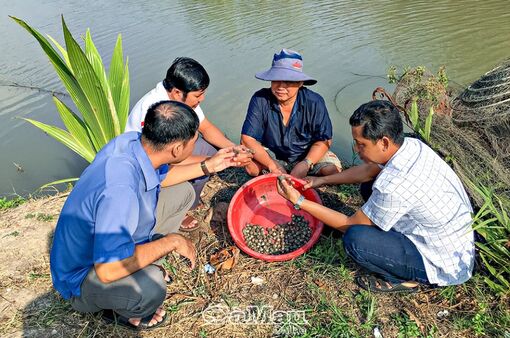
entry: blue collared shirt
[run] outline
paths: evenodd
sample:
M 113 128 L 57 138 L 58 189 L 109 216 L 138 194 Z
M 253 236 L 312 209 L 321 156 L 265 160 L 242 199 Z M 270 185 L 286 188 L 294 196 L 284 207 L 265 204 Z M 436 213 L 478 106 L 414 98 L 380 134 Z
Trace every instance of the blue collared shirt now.
M 136 245 L 150 241 L 155 223 L 155 211 L 161 182 L 169 171 L 167 164 L 155 170 L 140 141 L 140 133 L 128 132 L 117 137 L 108 143 L 96 156 L 94 160 L 85 170 L 64 205 L 57 224 L 50 256 L 51 273 L 54 287 L 65 299 L 80 295 L 80 285 L 95 263 L 105 263 L 119 261 L 132 256 Z
M 304 159 L 313 143 L 332 139 L 332 124 L 323 98 L 318 94 L 302 86 L 298 92 L 291 116 L 286 127 L 283 123 L 283 119 L 278 102 L 268 87 L 258 91 L 252 96 L 242 130 L 242 134 L 252 137 L 276 154 L 277 159 L 292 162 Z

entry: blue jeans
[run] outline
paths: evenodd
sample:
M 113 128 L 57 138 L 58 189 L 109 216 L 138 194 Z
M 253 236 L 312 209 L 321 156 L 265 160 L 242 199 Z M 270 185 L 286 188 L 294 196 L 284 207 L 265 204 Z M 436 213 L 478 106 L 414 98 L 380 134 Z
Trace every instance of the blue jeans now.
M 391 283 L 401 283 L 407 281 L 415 281 L 425 284 L 429 284 L 422 257 L 416 247 L 407 237 L 400 233 L 395 231 L 384 231 L 374 226 L 358 225 L 352 225 L 343 236 L 344 248 L 346 252 L 357 264 L 370 271 L 379 275 L 384 279 Z

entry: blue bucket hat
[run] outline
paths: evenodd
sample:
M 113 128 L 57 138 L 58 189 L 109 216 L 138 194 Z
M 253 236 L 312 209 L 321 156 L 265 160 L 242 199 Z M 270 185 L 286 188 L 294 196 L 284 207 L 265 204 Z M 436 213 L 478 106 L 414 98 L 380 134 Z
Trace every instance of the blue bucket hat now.
M 303 81 L 305 85 L 314 85 L 317 81 L 302 72 L 303 64 L 302 56 L 296 51 L 286 49 L 282 49 L 280 52 L 274 55 L 271 68 L 267 71 L 256 73 L 255 78 L 266 81 L 292 81 L 296 82 Z

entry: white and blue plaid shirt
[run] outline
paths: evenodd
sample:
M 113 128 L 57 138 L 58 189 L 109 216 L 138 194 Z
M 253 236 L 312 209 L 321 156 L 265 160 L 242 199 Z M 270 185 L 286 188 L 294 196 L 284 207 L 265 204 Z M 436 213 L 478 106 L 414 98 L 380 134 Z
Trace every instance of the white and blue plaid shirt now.
M 417 139 L 405 138 L 403 145 L 384 167 L 375 180 L 371 197 L 361 208 L 371 221 L 384 231 L 394 230 L 405 235 L 415 244 L 423 259 L 428 279 L 431 284 L 450 285 L 463 283 L 471 277 L 474 261 L 474 237 L 472 229 L 472 208 L 465 190 L 459 178 L 449 166 L 429 147 Z

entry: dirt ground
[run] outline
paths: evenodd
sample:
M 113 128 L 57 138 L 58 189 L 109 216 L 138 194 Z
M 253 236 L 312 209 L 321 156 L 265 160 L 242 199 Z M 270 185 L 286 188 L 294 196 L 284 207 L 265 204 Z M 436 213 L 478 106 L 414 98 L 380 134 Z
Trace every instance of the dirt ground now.
M 31 200 L 15 208 L 0 212 L 0 335 L 4 337 L 256 337 L 358 337 L 377 336 L 378 331 L 385 337 L 439 336 L 448 337 L 493 336 L 492 331 L 510 335 L 503 325 L 510 322 L 508 300 L 486 295 L 480 277 L 464 286 L 439 289 L 425 289 L 415 295 L 375 295 L 360 290 L 353 282 L 357 269 L 343 253 L 340 234 L 325 229 L 320 240 L 310 252 L 290 262 L 265 263 L 241 253 L 237 264 L 230 270 L 208 274 L 202 269 L 212 254 L 233 244 L 226 223 L 228 203 L 237 189 L 250 178 L 238 169 L 230 169 L 210 180 L 202 196 L 204 206 L 195 211 L 195 215 L 201 222 L 200 230 L 186 235 L 194 241 L 199 253 L 198 268 L 190 271 L 180 257 L 169 255 L 165 267 L 175 281 L 169 285 L 165 305 L 169 317 L 166 326 L 152 331 L 136 333 L 104 323 L 98 314 L 82 314 L 75 312 L 52 288 L 49 266 L 49 248 L 58 216 L 68 193 Z M 342 212 L 351 213 L 361 204 L 356 186 L 346 186 L 341 189 L 329 187 L 319 189 L 324 204 Z M 496 309 L 501 318 L 495 319 L 488 309 Z

